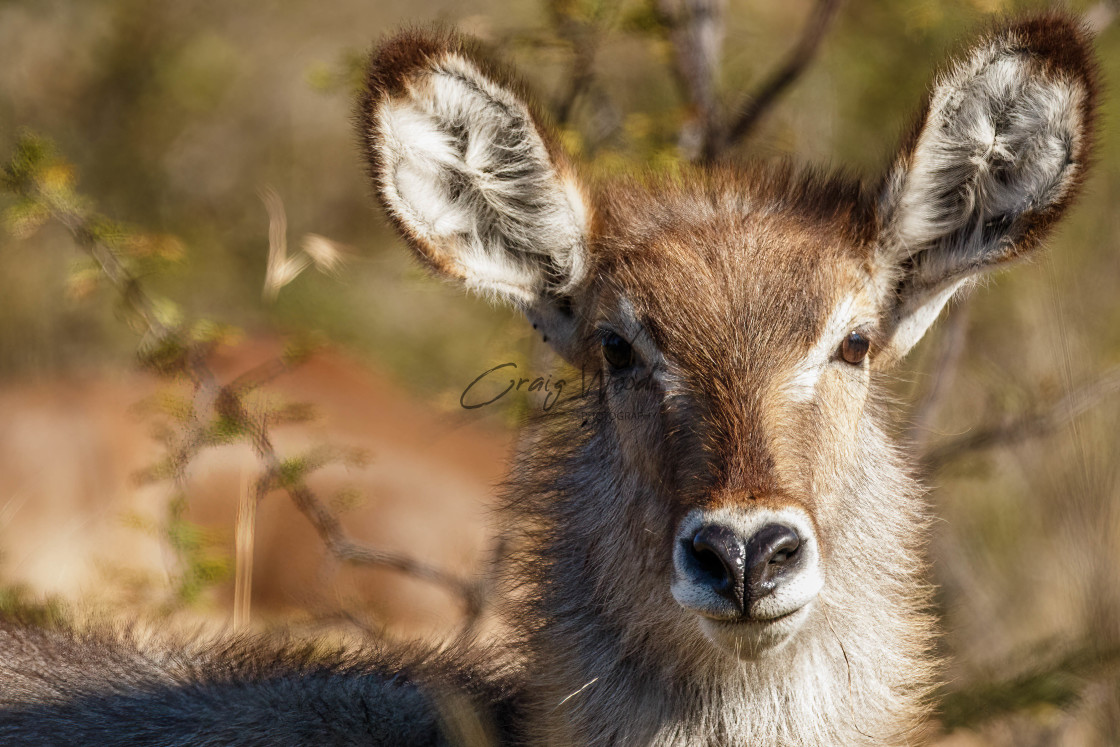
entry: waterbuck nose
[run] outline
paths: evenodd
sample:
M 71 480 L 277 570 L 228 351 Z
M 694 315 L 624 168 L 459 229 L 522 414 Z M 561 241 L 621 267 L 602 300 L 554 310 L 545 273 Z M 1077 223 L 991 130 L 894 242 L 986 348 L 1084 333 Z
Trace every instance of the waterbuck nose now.
M 717 524 L 702 526 L 693 537 L 690 550 L 704 584 L 723 597 L 734 603 L 741 612 L 746 612 L 748 602 L 759 599 L 773 592 L 780 582 L 784 571 L 797 561 L 800 540 L 795 530 L 780 524 L 768 524 L 746 541 L 730 528 Z
M 745 560 L 746 552 L 745 543 L 729 528 L 719 525 L 706 525 L 701 528 L 693 538 L 691 545 L 692 556 L 697 562 L 702 574 L 702 580 L 720 595 L 732 602 L 739 608 L 743 608 L 743 582 L 745 574 Z
M 779 524 L 770 524 L 765 526 L 748 541 L 746 548 L 746 574 L 745 579 L 746 595 L 750 600 L 758 599 L 774 591 L 780 581 L 784 571 L 796 562 L 800 545 L 800 540 L 796 532 L 789 527 Z

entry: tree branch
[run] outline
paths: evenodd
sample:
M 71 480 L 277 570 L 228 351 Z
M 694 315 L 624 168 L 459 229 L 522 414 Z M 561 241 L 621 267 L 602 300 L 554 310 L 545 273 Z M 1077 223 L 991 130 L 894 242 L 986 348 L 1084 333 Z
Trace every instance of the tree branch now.
M 355 541 L 348 537 L 338 517 L 326 507 L 308 487 L 302 479 L 286 480 L 282 479 L 283 461 L 275 450 L 263 420 L 254 419 L 237 403 L 235 417 L 250 430 L 254 447 L 265 469 L 257 483 L 258 501 L 278 482 L 297 508 L 302 513 L 319 535 L 327 549 L 340 561 L 356 565 L 387 567 L 447 588 L 462 599 L 466 607 L 467 625 L 472 625 L 482 611 L 481 585 L 467 581 L 407 556 L 370 547 Z
M 330 553 L 343 562 L 357 565 L 387 567 L 444 587 L 462 599 L 466 610 L 465 629 L 475 629 L 491 586 L 484 581 L 471 582 L 407 556 L 366 546 L 348 537 L 338 518 L 315 496 L 301 476 L 284 475 L 284 462 L 272 443 L 265 415 L 254 419 L 246 409 L 242 398 L 246 393 L 290 369 L 291 363 L 283 358 L 254 367 L 223 386 L 206 360 L 215 343 L 191 341 L 182 328 L 161 321 L 156 303 L 113 249 L 98 233 L 99 217 L 86 211 L 77 199 L 64 200 L 33 177 L 26 179 L 8 179 L 8 188 L 20 197 L 39 201 L 53 218 L 68 230 L 78 247 L 87 253 L 95 262 L 144 329 L 145 336 L 153 338 L 152 349 L 172 348 L 171 360 L 161 362 L 163 372 L 184 372 L 195 386 L 192 407 L 183 432 L 171 447 L 168 461 L 177 490 L 185 494 L 187 469 L 200 450 L 211 443 L 210 436 L 215 414 L 231 419 L 247 434 L 264 467 L 256 488 L 258 500 L 273 487 L 279 484 L 317 532 Z
M 717 96 L 718 71 L 725 34 L 725 22 L 726 0 L 656 0 L 656 11 L 674 49 L 674 72 L 679 86 L 692 112 L 692 118 L 682 130 L 679 145 L 683 154 L 690 160 L 707 157 L 721 140 L 722 112 Z
M 944 440 L 927 450 L 921 460 L 927 471 L 932 473 L 967 454 L 1015 444 L 1052 433 L 1079 417 L 1095 405 L 1108 397 L 1120 392 L 1120 365 L 1109 370 L 1097 380 L 1068 394 L 1048 409 L 1013 415 L 1006 415 L 998 422 L 981 426 L 960 436 Z
M 841 5 L 841 0 L 818 0 L 804 28 L 797 44 L 780 66 L 738 110 L 739 114 L 728 130 L 725 142 L 721 144 L 721 149 L 728 147 L 748 137 L 762 118 L 789 87 L 798 79 L 815 57 Z

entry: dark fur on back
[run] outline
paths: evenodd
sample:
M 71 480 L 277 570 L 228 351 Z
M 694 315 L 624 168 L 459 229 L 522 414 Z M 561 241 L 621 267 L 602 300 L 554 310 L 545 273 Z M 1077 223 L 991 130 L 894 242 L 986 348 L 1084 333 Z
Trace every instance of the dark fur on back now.
M 470 658 L 427 650 L 342 649 L 297 642 L 277 643 L 255 638 L 214 641 L 199 639 L 184 645 L 142 640 L 135 635 L 37 630 L 0 623 L 0 745 L 242 745 L 278 746 L 315 745 L 456 745 L 476 734 L 497 742 L 512 720 L 513 688 L 502 656 L 480 651 Z

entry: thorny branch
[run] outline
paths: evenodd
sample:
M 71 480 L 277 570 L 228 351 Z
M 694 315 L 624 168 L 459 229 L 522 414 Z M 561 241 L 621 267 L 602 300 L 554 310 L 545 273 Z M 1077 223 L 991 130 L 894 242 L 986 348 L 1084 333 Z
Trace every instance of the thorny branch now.
M 338 517 L 321 502 L 302 479 L 292 479 L 284 475 L 283 461 L 275 450 L 264 419 L 251 417 L 237 397 L 225 396 L 219 406 L 223 414 L 244 426 L 250 435 L 254 447 L 265 469 L 255 486 L 259 500 L 272 488 L 281 487 L 317 532 L 329 551 L 340 560 L 351 564 L 388 567 L 445 587 L 461 597 L 466 605 L 468 619 L 472 621 L 480 614 L 483 602 L 478 593 L 480 585 L 459 578 L 409 557 L 373 548 L 357 542 L 348 537 Z
M 148 332 L 158 340 L 169 340 L 176 332 L 160 320 L 151 300 L 143 290 L 138 281 L 125 267 L 113 251 L 98 239 L 87 217 L 73 210 L 58 209 L 53 200 L 49 200 L 49 195 L 41 195 L 48 204 L 52 205 L 52 217 L 69 231 L 77 245 L 93 259 L 132 311 L 145 322 Z
M 284 469 L 285 461 L 276 450 L 269 433 L 267 415 L 255 417 L 244 407 L 243 396 L 291 369 L 292 361 L 281 358 L 252 368 L 223 385 L 206 360 L 215 343 L 187 341 L 183 328 L 161 321 L 156 304 L 112 247 L 99 237 L 94 216 L 45 189 L 37 179 L 9 180 L 8 188 L 19 197 L 37 200 L 48 209 L 50 216 L 68 230 L 78 247 L 92 258 L 143 328 L 147 353 L 158 358 L 152 364 L 163 373 L 181 372 L 191 380 L 194 389 L 193 404 L 186 426 L 171 446 L 168 460 L 177 490 L 184 493 L 187 467 L 203 448 L 211 443 L 212 415 L 222 416 L 242 430 L 250 440 L 264 468 L 256 486 L 256 500 L 260 500 L 272 489 L 281 488 L 314 528 L 330 553 L 341 561 L 355 565 L 387 567 L 445 588 L 462 599 L 466 615 L 464 625 L 468 631 L 475 629 L 492 586 L 484 580 L 477 582 L 463 579 L 405 555 L 370 547 L 348 537 L 338 517 L 320 501 L 299 473 L 294 475 Z

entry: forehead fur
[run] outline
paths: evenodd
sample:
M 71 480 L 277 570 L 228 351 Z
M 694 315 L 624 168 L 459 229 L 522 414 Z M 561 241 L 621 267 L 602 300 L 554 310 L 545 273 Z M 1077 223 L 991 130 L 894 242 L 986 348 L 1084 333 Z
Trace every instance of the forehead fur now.
M 691 171 L 675 177 L 613 184 L 599 193 L 596 261 L 607 290 L 625 294 L 659 345 L 684 356 L 691 348 L 723 345 L 732 350 L 746 350 L 759 344 L 778 343 L 800 347 L 811 344 L 838 294 L 851 291 L 870 259 L 876 225 L 871 199 L 861 183 L 841 177 L 781 167 L 726 167 L 709 172 Z

